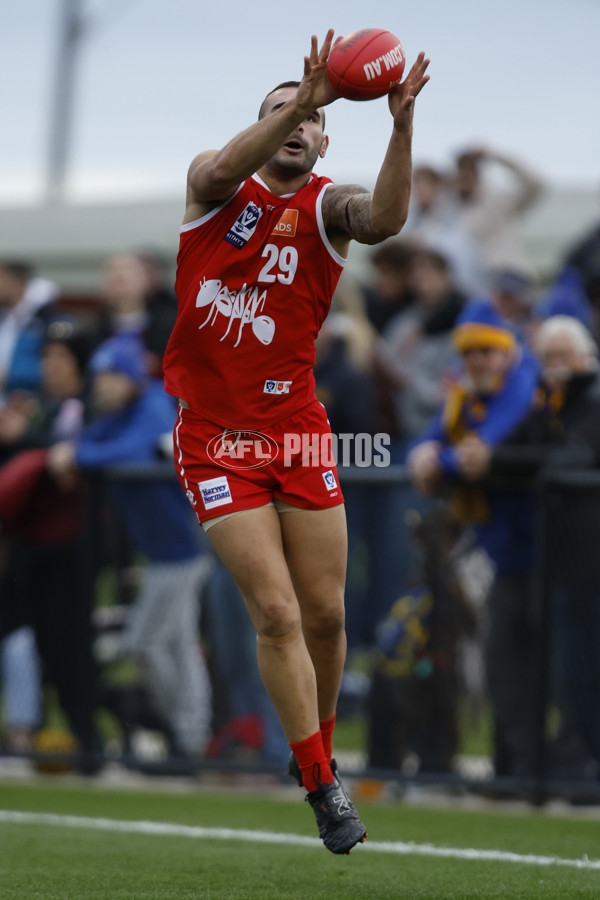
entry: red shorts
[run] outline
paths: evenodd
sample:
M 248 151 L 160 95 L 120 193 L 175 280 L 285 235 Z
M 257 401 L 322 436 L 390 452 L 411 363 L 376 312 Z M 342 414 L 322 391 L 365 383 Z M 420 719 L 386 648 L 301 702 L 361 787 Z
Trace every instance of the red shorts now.
M 319 510 L 334 507 L 344 502 L 332 450 L 331 432 L 324 407 L 316 400 L 297 413 L 280 422 L 261 431 L 237 431 L 222 428 L 181 405 L 174 431 L 175 463 L 179 479 L 201 523 L 226 514 L 259 507 L 276 499 L 304 510 Z

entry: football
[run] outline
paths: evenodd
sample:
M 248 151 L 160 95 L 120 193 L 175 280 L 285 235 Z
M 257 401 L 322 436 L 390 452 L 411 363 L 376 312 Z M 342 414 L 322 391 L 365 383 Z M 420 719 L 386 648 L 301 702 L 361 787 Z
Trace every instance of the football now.
M 357 31 L 348 35 L 333 47 L 327 62 L 327 76 L 333 88 L 341 97 L 351 100 L 369 100 L 378 98 L 387 94 L 393 85 L 401 79 L 405 65 L 405 57 L 402 46 L 398 38 L 387 30 L 372 28 Z

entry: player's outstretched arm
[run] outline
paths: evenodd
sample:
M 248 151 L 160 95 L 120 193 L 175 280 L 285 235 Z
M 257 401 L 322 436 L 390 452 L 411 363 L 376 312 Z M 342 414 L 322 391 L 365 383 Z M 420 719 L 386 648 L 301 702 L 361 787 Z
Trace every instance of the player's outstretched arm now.
M 202 153 L 193 160 L 188 173 L 188 204 L 209 204 L 223 201 L 233 194 L 241 182 L 259 169 L 275 154 L 292 131 L 313 111 L 334 101 L 337 97 L 326 76 L 326 65 L 332 45 L 334 32 L 330 28 L 320 49 L 316 36 L 312 35 L 310 54 L 304 58 L 304 70 L 303 77 L 295 97 L 236 136 L 221 150 Z
M 394 118 L 394 128 L 402 131 L 409 129 L 412 136 L 412 126 L 415 100 L 429 79 L 427 72 L 430 60 L 421 52 L 404 80 L 393 87 L 388 94 L 388 103 L 390 111 Z
M 323 213 L 326 226 L 329 232 L 339 235 L 338 244 L 344 240 L 354 239 L 361 243 L 375 244 L 398 233 L 406 221 L 412 181 L 412 156 L 411 149 L 414 106 L 416 98 L 430 78 L 426 73 L 430 61 L 421 52 L 404 81 L 392 88 L 388 96 L 389 107 L 394 120 L 393 128 L 386 154 L 372 194 L 357 186 L 343 185 L 332 187 L 326 192 L 323 203 Z

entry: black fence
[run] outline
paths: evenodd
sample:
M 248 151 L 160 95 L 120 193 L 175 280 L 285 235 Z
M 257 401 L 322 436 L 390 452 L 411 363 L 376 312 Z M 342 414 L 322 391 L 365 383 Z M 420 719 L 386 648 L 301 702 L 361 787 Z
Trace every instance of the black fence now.
M 361 610 L 349 610 L 350 647 L 362 664 L 361 678 L 351 679 L 340 699 L 340 724 L 346 716 L 361 722 L 364 747 L 343 757 L 346 771 L 359 779 L 392 782 L 400 791 L 409 784 L 425 784 L 497 796 L 521 796 L 538 805 L 553 797 L 566 797 L 575 802 L 600 801 L 600 472 L 546 472 L 531 485 L 518 485 L 525 505 L 531 504 L 532 564 L 530 570 L 494 574 L 483 558 L 469 529 L 439 530 L 442 503 L 426 503 L 412 491 L 404 467 L 339 469 L 347 506 L 352 550 L 348 594 Z M 108 515 L 111 485 L 124 482 L 146 484 L 176 479 L 171 462 L 147 466 L 119 466 L 90 479 L 85 528 L 71 559 L 79 578 L 79 600 L 75 616 L 75 651 L 69 663 L 74 689 L 77 748 L 65 754 L 63 748 L 40 744 L 32 754 L 38 766 L 53 769 L 70 759 L 81 772 L 96 773 L 108 759 L 149 774 L 190 774 L 208 771 L 282 774 L 282 765 L 253 754 L 192 756 L 171 751 L 169 743 L 159 759 L 140 752 L 129 740 L 107 740 L 98 734 L 97 708 L 110 707 L 118 691 L 101 683 L 111 634 L 122 622 L 119 615 L 136 594 L 111 574 L 129 568 L 128 546 L 117 520 Z M 220 692 L 219 673 L 213 671 L 213 704 L 225 725 L 228 713 Z M 116 712 L 111 710 L 124 730 L 137 714 L 125 707 Z M 378 599 L 369 598 L 370 575 L 378 582 Z M 404 572 L 402 584 L 393 583 L 398 571 Z M 387 546 L 388 558 L 373 557 Z M 422 529 L 432 523 L 424 545 Z

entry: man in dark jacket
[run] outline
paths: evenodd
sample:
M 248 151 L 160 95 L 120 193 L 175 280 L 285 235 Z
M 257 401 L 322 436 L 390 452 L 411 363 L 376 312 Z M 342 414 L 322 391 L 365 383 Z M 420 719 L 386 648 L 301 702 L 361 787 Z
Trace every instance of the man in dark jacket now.
M 536 336 L 536 350 L 542 365 L 542 376 L 529 414 L 505 441 L 493 448 L 472 436 L 462 453 L 463 475 L 474 482 L 486 476 L 508 476 L 512 483 L 520 479 L 525 487 L 532 487 L 534 478 L 542 471 L 571 468 L 587 469 L 600 465 L 600 376 L 598 371 L 596 343 L 584 325 L 572 316 L 554 316 L 546 320 Z M 600 692 L 600 665 L 598 661 L 600 642 L 600 601 L 595 546 L 600 521 L 596 491 L 570 489 L 550 493 L 546 523 L 546 552 L 541 564 L 552 567 L 545 582 L 552 585 L 557 683 L 554 687 L 565 727 L 571 715 L 576 726 L 582 730 L 590 750 L 600 761 L 600 730 L 596 705 Z M 531 571 L 517 575 L 497 574 L 488 599 L 488 633 L 486 645 L 486 669 L 496 728 L 496 756 L 502 774 L 518 774 L 527 771 L 531 756 L 532 723 L 535 700 L 531 687 L 535 682 L 541 628 L 532 601 L 534 518 L 530 515 L 530 537 Z M 533 494 L 528 495 L 533 508 Z
M 56 689 L 59 703 L 83 751 L 96 748 L 94 721 L 95 669 L 92 658 L 91 636 L 81 595 L 88 578 L 82 561 L 81 538 L 84 526 L 85 490 L 82 481 L 59 486 L 46 469 L 50 447 L 58 441 L 77 438 L 85 422 L 86 389 L 84 372 L 89 349 L 87 336 L 71 319 L 65 318 L 50 323 L 41 348 L 41 388 L 38 396 L 5 414 L 0 429 L 1 458 L 7 457 L 0 467 L 0 527 L 7 566 L 0 576 L 0 652 L 8 662 L 29 633 L 35 636 L 35 644 L 42 666 L 42 679 Z M 32 708 L 28 686 L 39 692 L 39 678 L 35 655 L 18 656 L 29 677 L 7 673 L 3 687 L 8 729 L 14 733 L 14 723 L 19 722 L 20 737 L 14 749 L 30 750 L 31 731 L 41 724 L 39 713 L 23 726 L 25 711 Z M 9 710 L 16 710 L 13 722 Z

